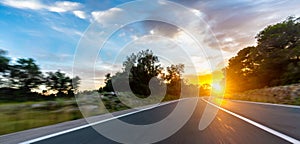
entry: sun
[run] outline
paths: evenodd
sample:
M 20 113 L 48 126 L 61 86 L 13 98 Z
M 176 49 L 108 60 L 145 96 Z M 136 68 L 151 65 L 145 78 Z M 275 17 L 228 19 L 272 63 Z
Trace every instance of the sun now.
M 224 87 L 218 82 L 213 83 L 211 84 L 212 90 L 213 92 L 219 94 L 224 92 Z

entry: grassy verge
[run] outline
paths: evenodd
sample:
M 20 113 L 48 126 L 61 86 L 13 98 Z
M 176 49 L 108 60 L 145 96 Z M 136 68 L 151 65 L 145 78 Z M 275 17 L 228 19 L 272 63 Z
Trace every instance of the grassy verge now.
M 76 104 L 74 100 L 67 99 L 63 100 L 62 99 L 58 99 L 54 101 L 28 102 L 22 102 L 0 103 L 0 109 L 1 113 L 0 114 L 1 119 L 0 120 L 0 135 L 6 134 L 33 128 L 50 125 L 66 121 L 82 118 L 82 116 L 79 110 L 76 106 Z M 63 103 L 60 101 L 64 101 Z
M 102 96 L 97 93 L 93 93 L 88 95 L 80 95 L 76 98 L 80 105 L 80 110 L 75 99 L 70 99 L 58 98 L 54 100 L 48 101 L 40 101 L 18 102 L 0 102 L 0 135 L 6 134 L 29 129 L 50 125 L 72 120 L 83 118 L 83 115 L 87 117 L 102 114 L 108 112 L 113 112 L 127 109 L 131 107 L 137 107 L 157 103 L 163 101 L 168 101 L 178 99 L 178 97 L 169 95 L 164 97 L 155 96 L 145 101 L 132 100 L 130 95 L 127 93 L 120 93 L 118 98 L 117 96 L 111 95 Z M 100 96 L 103 103 L 100 103 L 99 96 Z
M 245 93 L 239 93 L 227 94 L 226 93 L 225 98 L 229 99 L 240 100 L 258 102 L 270 103 L 279 104 L 297 105 L 300 105 L 300 95 L 296 96 L 293 97 L 288 94 L 283 94 L 285 95 L 278 96 L 278 94 L 274 93 L 259 93 L 259 90 L 257 93 L 254 89 L 253 91 L 243 92 Z
M 279 101 L 275 98 L 270 96 L 252 95 L 248 95 L 240 93 L 235 93 L 233 94 L 226 94 L 225 98 L 229 99 L 240 100 L 249 101 L 258 102 L 273 103 L 284 103 Z

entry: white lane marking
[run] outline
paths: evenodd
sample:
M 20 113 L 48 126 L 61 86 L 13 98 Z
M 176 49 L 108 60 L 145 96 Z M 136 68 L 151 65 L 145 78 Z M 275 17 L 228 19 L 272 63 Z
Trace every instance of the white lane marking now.
M 278 104 L 270 103 L 256 102 L 248 101 L 238 100 L 224 99 L 227 100 L 235 102 L 247 103 L 254 104 L 265 105 L 274 106 L 278 106 L 290 108 L 299 108 L 300 110 L 300 106 L 292 105 Z
M 127 116 L 140 112 L 156 108 L 157 107 L 163 106 L 166 105 L 177 102 L 183 100 L 187 99 L 189 98 L 184 98 L 182 99 L 176 100 L 163 103 L 162 103 L 158 105 L 147 107 L 149 108 L 140 109 L 136 111 L 131 112 L 124 114 L 116 116 L 106 119 L 96 122 L 88 124 L 81 126 L 66 130 L 59 132 L 44 136 L 30 140 L 19 143 L 21 144 L 28 144 L 36 142 L 50 138 L 64 134 L 78 130 L 89 127 L 95 125 L 99 124 L 112 120 Z
M 215 107 L 219 109 L 236 117 L 257 127 L 268 132 L 285 140 L 292 143 L 296 144 L 300 144 L 300 141 L 296 139 L 279 132 L 272 129 L 256 122 L 239 115 L 228 110 L 214 104 L 202 98 L 201 98 L 202 100 Z

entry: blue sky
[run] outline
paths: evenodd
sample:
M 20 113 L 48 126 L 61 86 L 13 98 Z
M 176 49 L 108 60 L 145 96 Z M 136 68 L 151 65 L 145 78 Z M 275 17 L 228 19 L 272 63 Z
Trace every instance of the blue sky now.
M 8 55 L 14 60 L 21 57 L 27 57 L 34 58 L 40 66 L 43 71 L 54 71 L 59 69 L 71 75 L 74 57 L 77 45 L 86 30 L 91 24 L 96 23 L 100 25 L 98 33 L 105 29 L 107 24 L 109 24 L 131 18 L 132 17 L 122 17 L 122 13 L 126 11 L 121 8 L 113 8 L 119 5 L 124 4 L 129 1 L 121 0 L 89 0 L 63 1 L 41 0 L 0 0 L 0 49 L 8 50 Z M 255 45 L 255 35 L 266 26 L 283 20 L 289 16 L 300 16 L 300 0 L 232 0 L 228 1 L 218 0 L 173 0 L 176 2 L 189 8 L 200 19 L 194 19 L 195 24 L 204 20 L 215 37 L 222 52 L 223 56 L 219 63 L 224 63 L 241 49 L 247 46 Z M 149 46 L 158 47 L 158 43 L 163 46 L 170 47 L 172 41 L 187 41 L 185 33 L 173 26 L 159 22 L 154 22 L 149 21 L 134 23 L 124 26 L 112 35 L 104 47 L 99 59 L 97 61 L 98 65 L 96 75 L 86 74 L 88 70 L 82 70 L 81 77 L 88 80 L 82 85 L 83 89 L 93 89 L 103 83 L 103 75 L 108 72 L 114 72 L 120 69 L 120 63 L 111 64 L 111 59 L 117 56 L 108 56 L 109 52 L 113 54 L 117 52 L 121 52 L 121 48 L 127 45 L 133 48 L 122 54 L 124 58 L 128 53 L 140 50 L 135 47 Z M 201 54 L 189 57 L 195 62 L 199 64 L 201 68 L 196 73 L 200 75 L 209 73 L 210 71 L 205 61 L 218 57 L 213 49 L 217 44 L 208 42 L 207 49 L 209 54 L 206 57 Z M 138 5 L 136 9 L 145 10 L 152 6 L 158 14 L 163 14 L 165 8 L 162 0 L 152 1 L 162 5 Z M 168 58 L 173 61 L 186 61 L 180 57 L 175 53 Z M 190 16 L 184 13 L 179 13 L 174 19 L 180 21 L 180 19 Z M 191 29 L 201 32 L 201 28 L 197 28 L 194 24 Z M 96 80 L 96 84 L 87 84 L 90 82 Z M 136 14 L 142 15 L 146 13 L 136 12 Z M 153 51 L 161 51 L 161 49 L 154 49 Z M 93 69 L 87 66 L 83 69 Z M 166 55 L 162 51 L 160 55 Z M 164 38 L 157 36 L 164 35 Z M 152 36 L 156 34 L 156 38 Z M 186 42 L 186 46 L 190 43 Z M 118 61 L 122 61 L 121 57 Z M 168 63 L 166 58 L 164 61 Z

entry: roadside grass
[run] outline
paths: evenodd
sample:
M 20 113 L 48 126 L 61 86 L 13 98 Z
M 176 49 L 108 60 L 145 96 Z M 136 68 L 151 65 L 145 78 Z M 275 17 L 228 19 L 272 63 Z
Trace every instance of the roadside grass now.
M 296 105 L 300 105 L 300 97 L 299 97 L 295 99 L 290 99 L 290 97 L 288 96 L 285 97 L 280 99 L 274 96 L 266 95 L 262 95 L 248 94 L 240 93 L 237 93 L 233 94 L 226 94 L 224 98 L 236 100 L 241 100 L 248 101 L 259 102 L 268 103 L 281 104 Z
M 34 110 L 30 111 L 22 111 L 22 110 L 15 113 L 4 113 L 6 114 L 1 113 L 0 116 L 1 117 L 0 124 L 1 122 L 0 129 L 0 135 L 24 130 L 39 127 L 58 123 L 71 120 L 77 119 L 82 117 L 80 111 L 76 112 L 48 112 L 46 113 L 42 111 L 38 111 Z
M 63 105 L 52 107 L 48 107 L 50 106 L 45 104 L 49 103 L 49 101 L 46 101 L 42 102 L 29 102 L 7 103 L 1 103 L 0 106 L 0 135 L 6 134 L 10 133 L 29 129 L 44 126 L 50 125 L 66 121 L 74 120 L 77 119 L 82 118 L 81 112 L 73 106 L 67 105 Z M 37 104 L 41 106 L 39 107 L 32 107 L 33 105 L 37 105 Z
M 266 96 L 252 95 L 236 94 L 227 94 L 226 93 L 225 98 L 229 99 L 240 100 L 251 101 L 258 102 L 273 103 L 282 103 L 280 102 L 275 98 L 270 96 Z
M 83 114 L 86 117 L 93 116 L 110 112 L 114 112 L 147 105 L 158 103 L 162 101 L 169 101 L 174 100 L 179 98 L 175 96 L 168 95 L 164 97 L 154 96 L 152 98 L 142 102 L 137 100 L 132 100 L 128 93 L 120 93 L 119 97 L 112 95 L 101 96 L 97 93 L 92 93 L 88 95 L 79 95 L 76 100 L 79 101 L 80 107 L 80 111 L 75 98 L 56 98 L 55 100 L 47 101 L 38 101 L 16 102 L 0 102 L 0 135 L 2 135 L 25 130 L 50 125 L 72 120 L 83 118 Z M 101 97 L 102 105 L 99 101 L 99 97 Z
M 16 102 L 12 101 L 6 102 L 0 101 L 0 106 L 10 105 L 11 106 L 16 105 L 20 105 L 20 104 L 24 105 L 28 105 L 37 103 L 41 103 L 42 102 L 32 101 L 20 102 Z

